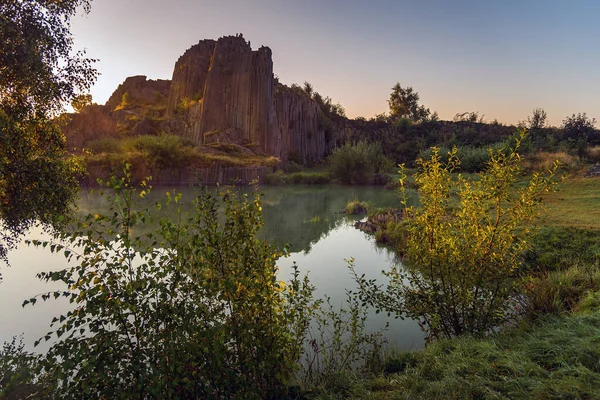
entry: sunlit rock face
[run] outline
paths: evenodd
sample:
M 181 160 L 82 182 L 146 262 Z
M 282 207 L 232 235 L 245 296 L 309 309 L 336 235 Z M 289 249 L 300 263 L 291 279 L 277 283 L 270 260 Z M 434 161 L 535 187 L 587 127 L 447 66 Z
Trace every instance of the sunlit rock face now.
M 89 142 L 93 140 L 122 137 L 126 135 L 148 135 L 157 134 L 163 129 L 164 113 L 171 83 L 169 80 L 148 80 L 146 76 L 141 75 L 127 78 L 114 92 L 105 105 L 94 104 L 83 108 L 79 113 L 68 114 L 62 129 L 67 139 L 67 146 L 71 149 L 76 148 L 81 149 Z
M 182 112 L 182 106 L 190 99 L 191 103 L 185 111 L 187 124 L 184 134 L 198 144 L 204 144 L 216 141 L 230 142 L 249 147 L 263 154 L 273 155 L 287 161 L 290 154 L 304 162 L 321 160 L 328 150 L 323 132 L 318 125 L 319 107 L 306 93 L 292 90 L 278 83 L 273 73 L 272 52 L 267 46 L 254 51 L 242 35 L 224 37 L 217 40 L 204 40 L 188 49 L 175 65 L 169 96 L 168 113 L 173 117 Z M 228 139 L 223 139 L 222 131 L 238 133 L 225 135 Z
M 123 97 L 127 92 L 130 98 L 131 106 L 163 106 L 170 91 L 171 81 L 167 80 L 149 80 L 146 76 L 138 75 L 139 76 L 128 77 L 113 93 L 105 105 L 111 110 L 119 107 L 123 101 Z
M 242 35 L 223 37 L 217 40 L 203 40 L 189 48 L 176 62 L 171 80 L 149 80 L 144 76 L 129 77 L 119 86 L 104 106 L 96 105 L 92 109 L 71 116 L 71 123 L 64 129 L 70 145 L 84 146 L 86 141 L 106 137 L 121 137 L 125 135 L 156 134 L 163 132 L 184 136 L 200 146 L 215 143 L 233 144 L 255 154 L 274 156 L 285 162 L 289 159 L 303 163 L 319 161 L 324 158 L 334 144 L 331 132 L 326 135 L 320 124 L 320 108 L 308 94 L 298 88 L 293 89 L 279 83 L 273 73 L 272 51 L 267 47 L 261 47 L 255 51 Z
M 212 142 L 219 131 L 233 129 L 240 133 L 238 138 L 242 145 L 256 146 L 262 153 L 279 156 L 282 152 L 277 128 L 273 97 L 274 78 L 271 51 L 267 46 L 254 51 L 242 36 L 228 36 L 215 41 L 205 40 L 190 48 L 177 62 L 174 69 L 168 107 L 169 115 L 175 114 L 184 97 L 192 100 L 188 117 L 191 127 L 188 136 L 198 145 Z

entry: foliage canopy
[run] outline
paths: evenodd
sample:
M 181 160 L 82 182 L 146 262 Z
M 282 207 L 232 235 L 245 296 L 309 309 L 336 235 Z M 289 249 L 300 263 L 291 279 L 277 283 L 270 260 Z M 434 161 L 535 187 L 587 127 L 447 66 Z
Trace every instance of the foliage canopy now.
M 66 212 L 78 189 L 75 174 L 78 169 L 74 163 L 65 160 L 65 139 L 53 118 L 80 91 L 86 91 L 97 76 L 97 71 L 91 67 L 93 60 L 84 57 L 82 53 L 72 54 L 73 41 L 70 31 L 70 19 L 80 6 L 88 13 L 90 6 L 89 0 L 7 0 L 0 4 L 0 67 L 0 233 L 0 257 L 5 257 L 7 248 L 14 244 L 21 233 L 36 221 L 51 222 L 53 216 Z
M 388 101 L 390 112 L 390 117 L 396 120 L 402 118 L 407 118 L 415 122 L 423 121 L 428 118 L 430 114 L 430 110 L 419 104 L 420 96 L 412 87 L 402 87 L 399 82 L 392 88 L 392 92 Z

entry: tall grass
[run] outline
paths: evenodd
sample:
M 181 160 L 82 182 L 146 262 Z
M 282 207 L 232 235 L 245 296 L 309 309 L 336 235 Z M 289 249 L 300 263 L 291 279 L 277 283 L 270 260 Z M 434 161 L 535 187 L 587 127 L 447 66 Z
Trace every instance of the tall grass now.
M 557 161 L 561 164 L 561 169 L 565 171 L 571 171 L 580 168 L 581 163 L 579 158 L 565 152 L 537 152 L 527 157 L 525 165 L 527 170 L 531 172 L 545 172 L 551 169 L 554 163 Z
M 589 161 L 595 163 L 600 163 L 600 146 L 595 146 L 591 147 L 588 147 L 586 151 L 586 156 Z

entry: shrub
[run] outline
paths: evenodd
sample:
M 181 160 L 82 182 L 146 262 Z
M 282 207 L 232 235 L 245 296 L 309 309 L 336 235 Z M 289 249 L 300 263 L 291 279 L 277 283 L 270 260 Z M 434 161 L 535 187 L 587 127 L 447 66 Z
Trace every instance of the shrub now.
M 95 154 L 110 153 L 116 153 L 122 151 L 121 147 L 121 143 L 118 139 L 110 138 L 102 138 L 104 139 L 93 140 L 95 141 L 88 142 L 86 146 L 91 152 Z
M 303 171 L 291 173 L 287 173 L 281 170 L 268 174 L 265 177 L 265 183 L 271 185 L 296 184 L 326 184 L 331 182 L 331 178 L 327 172 L 317 172 Z
M 176 112 L 180 114 L 182 114 L 186 112 L 196 101 L 194 99 L 187 97 L 183 96 L 177 104 L 176 107 Z
M 193 155 L 191 146 L 183 141 L 180 136 L 163 134 L 158 136 L 144 135 L 133 138 L 132 146 L 135 150 L 140 151 L 146 154 L 148 166 L 155 168 L 170 168 L 188 164 Z
M 421 168 L 414 178 L 419 187 L 421 208 L 407 207 L 406 195 L 403 200 L 408 216 L 406 235 L 406 258 L 411 267 L 407 272 L 397 266 L 386 273 L 390 281 L 385 292 L 374 281 L 356 276 L 364 300 L 383 310 L 410 317 L 420 321 L 433 337 L 450 337 L 464 333 L 484 334 L 507 321 L 510 301 L 514 299 L 520 288 L 514 274 L 521 262 L 521 256 L 531 245 L 531 223 L 537 218 L 539 198 L 553 188 L 552 173 L 548 176 L 534 174 L 527 186 L 515 190 L 514 185 L 521 175 L 521 158 L 513 151 L 494 155 L 485 171 L 479 174 L 479 180 L 475 181 L 460 177 L 455 181 L 450 174 L 458 164 L 455 150 L 451 151 L 447 165 L 441 162 L 438 150 L 434 149 L 432 159 L 420 162 Z M 457 194 L 457 203 L 452 198 L 452 192 Z
M 586 148 L 586 156 L 589 161 L 595 163 L 600 163 L 600 146 L 595 146 L 591 147 Z
M 381 331 L 368 334 L 364 333 L 367 316 L 367 309 L 352 292 L 347 291 L 346 305 L 338 309 L 333 306 L 330 298 L 326 297 L 324 306 L 320 307 L 315 313 L 314 329 L 310 330 L 308 345 L 306 351 L 302 374 L 302 382 L 309 387 L 323 386 L 328 390 L 342 395 L 346 398 L 358 375 L 379 372 L 383 369 L 382 348 L 384 341 Z M 348 261 L 352 266 L 355 260 L 351 259 Z
M 335 149 L 329 159 L 329 162 L 332 176 L 344 183 L 351 184 L 366 184 L 371 182 L 375 174 L 386 171 L 393 163 L 383 155 L 380 145 L 375 143 L 369 143 L 365 141 L 360 141 L 356 143 L 348 143 Z
M 42 395 L 49 389 L 51 384 L 47 377 L 36 372 L 40 361 L 40 356 L 35 354 L 24 351 L 24 345 L 21 337 L 17 343 L 17 337 L 13 337 L 12 342 L 5 342 L 0 351 L 0 398 L 5 399 L 9 399 L 42 398 Z
M 458 147 L 457 157 L 460 161 L 459 171 L 470 172 L 479 172 L 484 170 L 490 161 L 492 156 L 497 153 L 504 147 L 504 143 L 497 143 L 486 147 L 474 147 L 466 146 Z M 451 153 L 450 149 L 442 147 L 438 149 L 440 159 L 443 163 L 447 163 L 450 152 Z M 432 148 L 419 152 L 419 158 L 425 160 L 430 159 L 433 153 Z
M 345 210 L 346 214 L 354 215 L 357 214 L 365 214 L 367 211 L 368 206 L 366 202 L 359 201 L 356 197 L 355 199 L 347 203 Z
M 115 108 L 115 111 L 122 110 L 128 108 L 131 104 L 131 97 L 128 91 L 127 91 L 123 93 L 120 104 Z
M 53 330 L 45 339 L 55 336 L 61 339 L 52 345 L 44 360 L 43 368 L 57 378 L 56 396 L 63 398 L 275 398 L 285 396 L 285 387 L 295 373 L 314 305 L 312 298 L 313 287 L 296 272 L 288 285 L 277 280 L 275 261 L 282 254 L 255 237 L 262 223 L 260 198 L 223 191 L 218 198 L 201 189 L 195 202 L 196 210 L 191 216 L 183 213 L 179 196 L 168 195 L 166 203 L 156 207 L 175 207 L 176 218 L 161 220 L 159 230 L 144 234 L 144 225 L 152 221 L 150 210 L 135 210 L 135 199 L 150 190 L 143 182 L 138 191 L 130 186 L 127 173 L 123 179 L 112 178 L 109 185 L 114 191 L 108 216 L 90 215 L 78 222 L 72 232 L 59 235 L 49 247 L 54 252 L 61 252 L 73 263 L 64 270 L 39 274 L 41 279 L 66 283 L 65 290 L 44 294 L 24 303 L 64 296 L 76 305 L 75 310 L 54 318 Z M 49 243 L 33 241 L 33 245 L 46 247 Z

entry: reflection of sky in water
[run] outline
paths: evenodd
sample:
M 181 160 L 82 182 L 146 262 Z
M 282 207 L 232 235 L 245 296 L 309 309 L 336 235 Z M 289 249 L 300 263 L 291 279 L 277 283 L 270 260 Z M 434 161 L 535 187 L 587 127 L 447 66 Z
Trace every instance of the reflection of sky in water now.
M 356 198 L 368 202 L 377 207 L 389 207 L 399 204 L 397 193 L 386 191 L 378 187 L 356 187 L 324 185 L 308 186 L 289 186 L 260 188 L 265 194 L 263 202 L 265 224 L 259 236 L 279 246 L 291 244 L 291 256 L 279 261 L 281 279 L 289 280 L 292 262 L 296 261 L 302 273 L 309 271 L 310 282 L 317 287 L 317 296 L 330 295 L 334 306 L 341 306 L 345 299 L 345 289 L 356 289 L 344 258 L 354 258 L 357 273 L 385 282 L 379 272 L 389 269 L 394 261 L 394 254 L 385 249 L 377 247 L 372 239 L 353 227 L 342 212 L 347 202 Z M 32 350 L 34 341 L 47 333 L 51 319 L 69 308 L 67 299 L 40 301 L 34 306 L 21 307 L 23 301 L 41 293 L 59 289 L 58 283 L 46 284 L 35 277 L 36 273 L 64 268 L 65 260 L 62 254 L 51 254 L 48 249 L 37 249 L 21 244 L 17 249 L 8 253 L 12 268 L 0 267 L 4 280 L 0 285 L 0 302 L 2 309 L 0 316 L 0 343 L 11 339 L 13 335 L 24 333 L 26 348 Z M 422 334 L 415 322 L 389 319 L 383 314 L 371 314 L 368 321 L 369 331 L 378 330 L 388 319 L 391 325 L 386 335 L 391 343 L 400 348 L 407 349 L 422 346 Z M 80 213 L 100 213 L 108 211 L 107 203 L 102 199 L 83 193 L 80 203 Z M 152 196 L 145 201 L 153 205 L 167 189 L 157 188 Z M 42 239 L 41 230 L 34 229 L 28 237 L 32 239 Z M 192 199 L 193 189 L 183 188 L 184 199 Z M 38 349 L 43 352 L 49 346 L 43 341 Z
M 66 266 L 66 261 L 62 254 L 53 254 L 47 249 L 29 247 L 23 243 L 8 254 L 11 267 L 1 266 L 1 272 L 4 280 L 0 284 L 0 303 L 2 307 L 0 314 L 0 344 L 10 340 L 15 335 L 24 334 L 24 341 L 27 350 L 34 350 L 33 343 L 49 331 L 52 319 L 69 309 L 70 304 L 66 298 L 52 299 L 45 302 L 39 298 L 35 306 L 22 307 L 23 301 L 31 298 L 36 295 L 55 290 L 65 290 L 64 286 L 57 282 L 46 283 L 36 278 L 37 273 L 45 271 L 54 271 L 62 269 Z M 39 239 L 44 237 L 40 229 L 33 228 L 29 237 Z M 44 351 L 48 349 L 51 342 L 42 341 L 35 351 Z
M 369 238 L 350 224 L 344 224 L 329 233 L 317 243 L 313 245 L 311 251 L 307 253 L 293 253 L 287 258 L 277 261 L 280 268 L 280 278 L 288 280 L 291 275 L 291 268 L 294 261 L 297 263 L 302 274 L 308 272 L 310 282 L 317 287 L 316 297 L 330 296 L 335 307 L 344 306 L 346 289 L 355 291 L 356 284 L 348 267 L 348 263 L 344 259 L 354 258 L 356 272 L 360 275 L 364 273 L 367 278 L 375 278 L 382 283 L 387 282 L 381 274 L 381 270 L 388 270 L 394 263 L 394 254 L 386 249 L 377 247 L 373 239 Z M 391 345 L 403 349 L 412 349 L 423 345 L 423 334 L 417 324 L 413 321 L 396 319 L 392 316 L 388 318 L 386 314 L 377 314 L 371 312 L 367 321 L 367 332 L 377 331 L 389 321 L 390 325 L 385 335 Z

